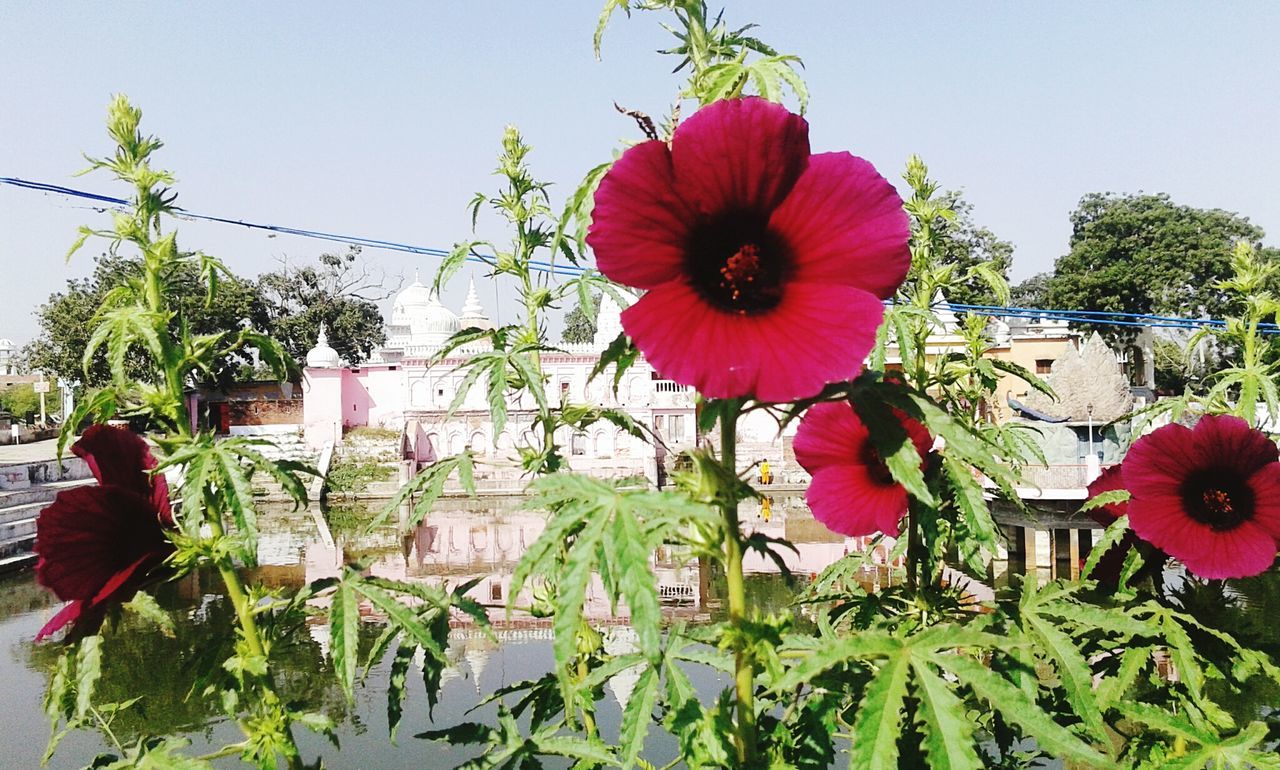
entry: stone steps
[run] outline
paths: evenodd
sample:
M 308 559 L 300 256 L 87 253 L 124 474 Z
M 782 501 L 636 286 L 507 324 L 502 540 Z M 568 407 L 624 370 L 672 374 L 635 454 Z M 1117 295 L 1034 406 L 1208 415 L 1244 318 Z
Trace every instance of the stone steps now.
M 33 551 L 36 535 L 37 521 L 41 511 L 51 503 L 59 492 L 76 487 L 95 483 L 83 461 L 78 458 L 64 458 L 62 463 L 47 461 L 5 466 L 4 488 L 0 488 L 0 573 L 26 568 L 34 564 L 36 557 Z

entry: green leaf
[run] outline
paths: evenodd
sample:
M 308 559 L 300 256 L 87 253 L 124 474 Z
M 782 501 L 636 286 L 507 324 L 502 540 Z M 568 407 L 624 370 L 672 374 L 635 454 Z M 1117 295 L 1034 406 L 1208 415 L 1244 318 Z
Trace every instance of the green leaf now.
M 619 735 L 620 762 L 623 770 L 631 770 L 644 747 L 644 741 L 653 720 L 653 710 L 657 700 L 659 680 L 656 670 L 646 666 L 637 680 L 630 698 L 624 706 Z
M 620 511 L 613 517 L 611 536 L 604 541 L 609 558 L 611 570 L 619 576 L 618 587 L 629 608 L 631 625 L 637 635 L 638 647 L 655 665 L 661 657 L 661 642 L 660 633 L 661 611 L 656 578 L 651 569 L 649 560 L 652 552 L 639 524 L 629 511 Z
M 330 655 L 339 683 L 349 702 L 354 702 L 354 685 L 358 656 L 358 634 L 359 614 L 358 599 L 352 585 L 345 579 L 338 583 L 332 596 L 329 611 L 330 645 Z
M 91 710 L 93 705 L 92 701 L 96 685 L 101 676 L 102 652 L 102 636 L 92 635 L 81 640 L 77 649 L 74 671 L 75 675 L 76 701 L 75 714 L 77 718 L 84 718 Z
M 919 661 L 913 661 L 912 666 L 915 676 L 916 686 L 914 692 L 919 704 L 916 717 L 923 734 L 922 746 L 929 760 L 930 766 L 936 770 L 977 770 L 983 766 L 974 747 L 974 722 L 966 716 L 964 703 L 951 691 L 950 686 L 927 665 Z
M 889 470 L 894 480 L 901 484 L 910 494 L 926 506 L 936 506 L 936 501 L 925 480 L 921 457 L 902 424 L 892 411 L 865 397 L 866 391 L 858 390 L 853 395 L 853 405 L 859 417 L 867 428 L 874 448 Z
M 131 600 L 123 604 L 124 608 L 147 620 L 161 630 L 164 636 L 174 638 L 174 624 L 172 616 L 160 606 L 153 596 L 143 591 L 138 591 Z
M 899 757 L 898 740 L 901 734 L 902 718 L 909 674 L 911 670 L 911 654 L 908 648 L 900 647 L 883 663 L 867 685 L 855 716 L 852 730 L 853 740 L 850 756 L 850 768 L 865 768 L 869 770 L 897 770 Z
M 1062 727 L 1019 689 L 986 667 L 962 655 L 944 653 L 931 655 L 932 662 L 953 674 L 972 689 L 975 695 L 987 702 L 1011 722 L 1020 726 L 1040 744 L 1041 748 L 1062 759 L 1072 759 L 1091 767 L 1106 768 L 1115 766 L 1109 759 Z
M 1081 572 L 1081 579 L 1089 579 L 1104 555 L 1123 540 L 1129 529 L 1127 514 L 1108 525 L 1099 541 L 1093 545 Z M 1108 493 L 1104 493 L 1095 497 L 1094 501 L 1105 497 Z M 1104 502 L 1098 505 L 1108 504 Z
M 403 705 L 406 695 L 406 687 L 407 673 L 412 661 L 415 647 L 411 645 L 398 645 L 391 664 L 389 676 L 387 696 L 387 712 L 390 741 L 395 744 L 396 736 L 403 714 Z

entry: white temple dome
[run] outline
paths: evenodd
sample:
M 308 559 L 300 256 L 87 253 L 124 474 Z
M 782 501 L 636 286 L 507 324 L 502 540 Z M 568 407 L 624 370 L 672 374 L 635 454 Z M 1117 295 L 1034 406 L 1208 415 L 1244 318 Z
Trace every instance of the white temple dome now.
M 327 332 L 325 326 L 321 324 L 316 345 L 307 353 L 306 362 L 308 368 L 337 368 L 341 366 L 340 354 L 328 344 Z
M 410 316 L 422 309 L 428 308 L 432 302 L 432 292 L 415 277 L 415 281 L 399 293 L 394 301 L 393 310 L 393 315 L 397 317 Z
M 434 292 L 430 292 L 425 306 L 413 310 L 409 315 L 408 321 L 414 335 L 424 337 L 427 344 L 443 344 L 447 339 L 460 330 L 461 324 L 459 317 L 440 302 L 438 297 Z

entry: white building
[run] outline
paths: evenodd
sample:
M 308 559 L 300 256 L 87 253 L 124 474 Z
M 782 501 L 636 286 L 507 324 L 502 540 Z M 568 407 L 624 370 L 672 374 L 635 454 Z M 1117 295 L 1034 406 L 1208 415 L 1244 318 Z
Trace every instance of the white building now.
M 460 407 L 447 422 L 444 418 L 467 374 L 462 368 L 469 354 L 484 350 L 487 343 L 468 345 L 436 361 L 446 341 L 463 328 L 493 328 L 472 283 L 460 315 L 447 308 L 429 288 L 416 281 L 396 297 L 387 330 L 388 343 L 368 361 L 345 365 L 323 335 L 307 357 L 304 387 L 304 427 L 308 444 L 315 450 L 339 441 L 345 429 L 363 425 L 403 431 L 417 461 L 425 461 L 458 453 L 467 447 L 487 458 L 517 460 L 516 446 L 534 444 L 536 408 L 530 396 L 509 400 L 507 423 L 496 435 L 487 402 L 484 376 L 467 391 Z M 550 405 L 589 404 L 619 409 L 661 436 L 665 445 L 654 446 L 633 436 L 603 420 L 577 433 L 564 429 L 557 438 L 572 468 L 608 476 L 644 475 L 654 479 L 667 455 L 693 445 L 696 439 L 694 390 L 660 378 L 642 359 L 628 369 L 614 394 L 611 370 L 589 382 L 589 376 L 604 349 L 621 332 L 620 308 L 607 294 L 602 298 L 596 336 L 591 344 L 558 346 L 564 352 L 543 352 L 541 359 Z M 518 465 L 494 463 L 491 478 L 518 477 Z

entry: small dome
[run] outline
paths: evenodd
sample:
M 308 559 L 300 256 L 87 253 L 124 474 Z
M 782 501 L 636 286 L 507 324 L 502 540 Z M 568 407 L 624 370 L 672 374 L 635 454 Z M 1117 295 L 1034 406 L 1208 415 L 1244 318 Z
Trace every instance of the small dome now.
M 316 346 L 307 353 L 306 362 L 308 368 L 337 368 L 341 366 L 341 360 L 339 354 L 328 343 L 326 327 L 321 323 Z
M 13 341 L 7 338 L 0 338 L 0 352 L 11 352 L 16 349 Z
M 441 345 L 462 328 L 459 317 L 441 303 L 436 294 L 432 292 L 426 305 L 416 310 L 409 315 L 408 321 L 415 339 L 421 339 L 424 344 L 437 346 Z

